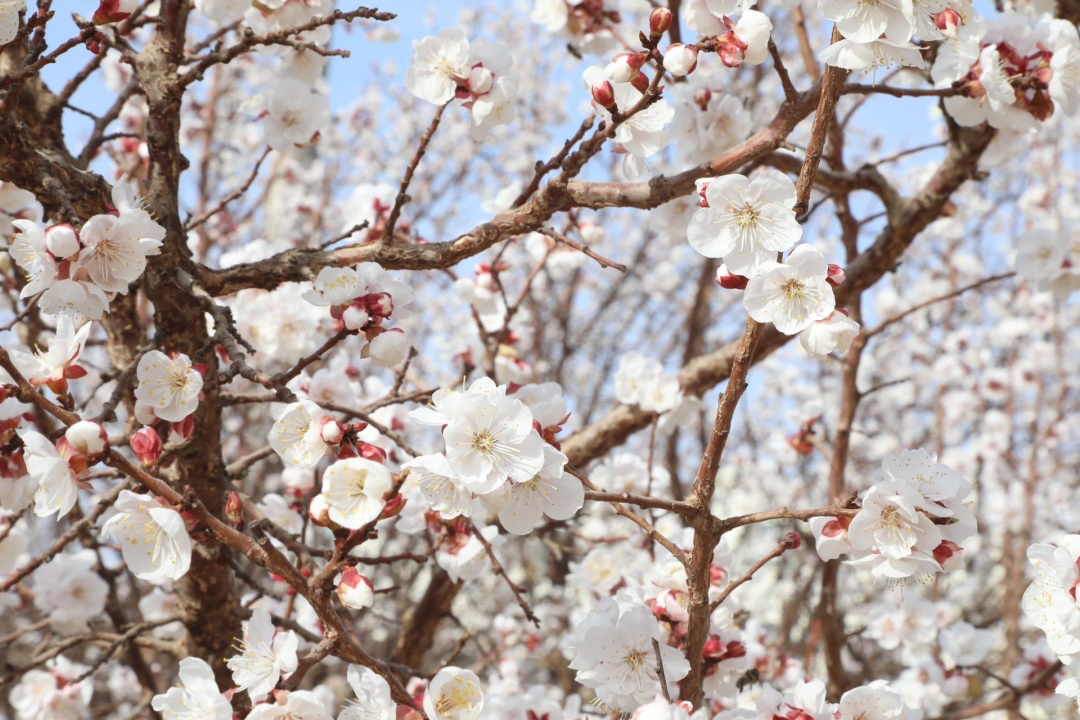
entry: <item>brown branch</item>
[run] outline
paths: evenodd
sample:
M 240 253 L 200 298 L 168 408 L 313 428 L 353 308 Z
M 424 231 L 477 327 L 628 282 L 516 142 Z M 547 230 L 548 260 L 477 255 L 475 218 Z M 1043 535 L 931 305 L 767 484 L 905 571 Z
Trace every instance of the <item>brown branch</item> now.
M 450 103 L 446 102 L 438 107 L 429 125 L 423 134 L 416 150 L 405 171 L 400 183 L 399 190 L 390 213 L 381 238 L 382 243 L 389 243 L 394 236 L 394 230 L 399 219 L 403 205 L 411 199 L 407 193 L 409 186 L 434 134 L 438 128 L 444 112 Z
M 610 260 L 594 252 L 587 246 L 582 245 L 562 234 L 551 229 L 542 227 L 537 229 L 537 232 L 559 242 L 579 251 L 596 261 L 601 267 L 608 268 L 613 268 L 623 273 L 627 272 L 627 266 Z

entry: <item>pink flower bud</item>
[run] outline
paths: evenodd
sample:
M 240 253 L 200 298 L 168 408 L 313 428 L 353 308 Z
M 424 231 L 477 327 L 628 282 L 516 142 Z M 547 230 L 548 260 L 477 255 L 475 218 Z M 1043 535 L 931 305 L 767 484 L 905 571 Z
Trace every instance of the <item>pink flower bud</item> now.
M 190 438 L 194 431 L 195 419 L 195 414 L 192 413 L 180 421 L 171 423 L 169 437 L 170 441 L 175 442 L 182 442 Z
M 664 68 L 675 77 L 682 77 L 693 72 L 696 67 L 698 51 L 696 46 L 676 43 L 669 46 L 664 58 Z
M 947 7 L 945 9 L 932 16 L 934 24 L 947 38 L 956 38 L 958 33 L 958 27 L 963 24 L 963 20 L 957 11 L 951 8 Z
M 131 448 L 136 456 L 145 467 L 152 467 L 156 465 L 162 453 L 163 444 L 159 435 L 152 427 L 144 427 L 133 434 L 129 442 Z
M 127 18 L 131 14 L 130 2 L 124 2 L 124 0 L 101 0 L 98 8 L 93 15 L 92 20 L 95 25 L 99 25 L 118 22 Z
M 834 264 L 829 264 L 827 270 L 827 282 L 833 287 L 838 287 L 845 281 L 846 277 L 844 269 L 838 265 Z
M 353 609 L 362 609 L 373 606 L 374 601 L 373 583 L 366 577 L 362 575 L 353 567 L 348 567 L 343 571 L 342 576 L 337 588 L 338 596 L 344 606 Z
M 396 516 L 402 512 L 408 501 L 403 494 L 397 492 L 385 505 L 380 519 L 388 519 Z
M 716 282 L 724 289 L 729 289 L 741 290 L 746 288 L 748 283 L 749 278 L 731 273 L 726 266 L 722 264 L 717 270 L 716 277 Z
M 743 63 L 747 47 L 746 43 L 742 41 L 732 32 L 727 32 L 718 39 L 717 51 L 723 64 L 727 67 L 732 68 L 738 67 Z
M 370 461 L 386 464 L 387 456 L 386 451 L 375 445 L 363 442 L 359 442 L 357 446 L 359 456 Z
M 644 93 L 648 90 L 650 82 L 648 77 L 644 73 L 639 71 L 636 77 L 631 82 L 632 86 L 640 92 Z
M 68 428 L 65 433 L 65 437 L 75 451 L 94 460 L 100 459 L 108 450 L 108 438 L 105 429 L 97 423 L 90 421 L 79 421 Z
M 613 86 L 610 81 L 604 80 L 593 85 L 591 89 L 591 93 L 594 101 L 600 106 L 611 111 L 615 106 L 615 99 Z
M 46 229 L 45 238 L 47 249 L 55 258 L 60 259 L 68 258 L 78 253 L 81 248 L 78 232 L 70 224 L 57 224 Z
M 650 37 L 654 40 L 661 36 L 670 29 L 673 21 L 673 16 L 671 10 L 665 7 L 656 7 L 650 15 L 649 22 Z
M 699 207 L 706 208 L 710 207 L 707 197 L 707 189 L 710 183 L 713 178 L 700 178 L 695 181 L 696 188 L 699 199 Z
M 320 437 L 325 444 L 330 445 L 336 445 L 340 443 L 344 436 L 344 429 L 341 424 L 332 418 L 324 417 L 322 426 L 320 430 Z
M 607 71 L 608 76 L 613 82 L 622 83 L 630 82 L 640 70 L 646 59 L 645 54 L 624 52 L 616 55 L 608 66 Z
M 802 539 L 798 533 L 794 532 L 789 532 L 784 535 L 783 542 L 788 549 L 798 549 L 801 547 Z

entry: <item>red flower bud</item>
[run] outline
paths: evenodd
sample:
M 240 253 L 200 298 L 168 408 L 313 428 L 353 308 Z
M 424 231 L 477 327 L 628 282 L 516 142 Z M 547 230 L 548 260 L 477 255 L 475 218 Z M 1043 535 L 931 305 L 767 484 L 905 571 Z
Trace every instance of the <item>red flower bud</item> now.
M 792 531 L 785 534 L 783 541 L 787 548 L 792 550 L 801 548 L 802 538 L 798 533 Z
M 631 82 L 632 86 L 640 92 L 644 93 L 648 90 L 649 84 L 649 78 L 644 73 L 639 71 L 636 77 Z
M 730 289 L 741 290 L 746 288 L 748 283 L 749 278 L 731 273 L 723 263 L 717 270 L 716 275 L 716 281 L 723 289 Z
M 605 80 L 593 85 L 591 89 L 591 93 L 594 101 L 600 106 L 611 111 L 615 106 L 615 99 L 613 86 L 609 81 Z
M 670 9 L 665 7 L 657 7 L 650 14 L 649 22 L 650 38 L 655 41 L 657 39 L 670 29 L 673 21 L 673 15 Z

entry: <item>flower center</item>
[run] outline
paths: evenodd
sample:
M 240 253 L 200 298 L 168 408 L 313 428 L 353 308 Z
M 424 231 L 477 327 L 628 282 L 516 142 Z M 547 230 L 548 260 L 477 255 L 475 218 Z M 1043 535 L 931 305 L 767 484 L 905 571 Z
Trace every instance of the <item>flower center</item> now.
M 644 651 L 639 649 L 633 649 L 624 657 L 624 662 L 629 666 L 632 671 L 636 671 L 644 665 L 648 654 Z
M 168 384 L 173 390 L 178 391 L 182 390 L 187 385 L 188 379 L 188 374 L 191 368 L 186 365 L 171 365 L 166 373 L 166 380 Z
M 472 712 L 479 694 L 471 681 L 455 678 L 440 694 L 439 698 L 435 705 L 438 714 L 449 718 L 451 713 L 458 711 Z
M 490 455 L 494 450 L 496 443 L 494 438 L 486 432 L 478 432 L 473 435 L 472 442 L 472 448 L 484 455 Z
M 881 518 L 881 526 L 889 528 L 897 528 L 908 525 L 901 516 L 899 510 L 894 506 L 890 506 L 883 511 Z
M 744 229 L 756 226 L 758 221 L 759 213 L 755 208 L 749 206 L 745 206 L 735 213 L 735 220 L 739 229 Z
M 803 283 L 796 279 L 792 278 L 785 282 L 781 287 L 782 291 L 786 299 L 791 300 L 801 298 L 804 294 L 805 287 Z
M 352 473 L 349 482 L 350 490 L 349 494 L 353 497 L 357 497 L 363 495 L 368 473 L 366 470 L 359 470 Z

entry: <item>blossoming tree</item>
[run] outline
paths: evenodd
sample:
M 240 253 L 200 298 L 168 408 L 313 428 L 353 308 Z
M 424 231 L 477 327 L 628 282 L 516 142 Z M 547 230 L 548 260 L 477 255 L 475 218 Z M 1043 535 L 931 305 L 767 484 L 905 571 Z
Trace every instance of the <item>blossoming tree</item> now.
M 866 720 L 1076 718 L 1080 704 L 1080 400 L 1077 209 L 1080 192 L 1080 8 L 1075 1 L 861 0 L 540 0 L 520 4 L 438 3 L 428 22 L 419 3 L 375 9 L 326 0 L 104 0 L 81 15 L 48 0 L 0 1 L 0 580 L 0 718 L 219 720 L 558 720 L 623 715 L 648 720 Z

